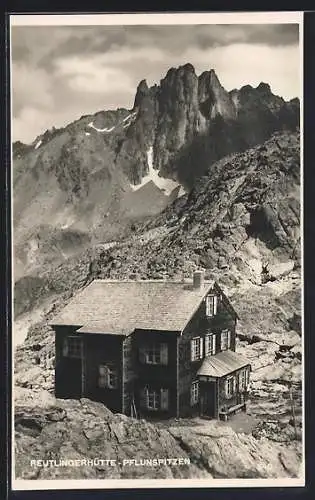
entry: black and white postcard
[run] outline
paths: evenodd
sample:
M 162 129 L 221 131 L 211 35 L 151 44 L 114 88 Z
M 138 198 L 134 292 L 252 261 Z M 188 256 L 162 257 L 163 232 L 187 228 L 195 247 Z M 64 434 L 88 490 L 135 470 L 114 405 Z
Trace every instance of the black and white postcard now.
M 304 465 L 303 247 L 301 221 L 302 194 L 303 22 L 302 12 L 247 13 L 187 14 L 10 15 L 12 175 L 13 346 L 12 351 L 12 487 L 21 490 L 181 487 L 304 486 Z

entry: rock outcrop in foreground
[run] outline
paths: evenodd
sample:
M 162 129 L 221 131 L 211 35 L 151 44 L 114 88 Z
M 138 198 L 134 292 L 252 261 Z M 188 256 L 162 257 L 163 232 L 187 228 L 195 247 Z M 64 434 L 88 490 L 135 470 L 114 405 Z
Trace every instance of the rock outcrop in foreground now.
M 104 478 L 123 479 L 209 478 L 270 478 L 297 477 L 299 473 L 299 461 L 300 455 L 298 443 L 288 437 L 285 443 L 272 442 L 262 433 L 256 439 L 252 434 L 238 433 L 224 423 L 213 421 L 175 421 L 171 423 L 155 424 L 142 420 L 132 419 L 120 414 L 113 414 L 102 404 L 83 399 L 79 401 L 71 400 L 52 400 L 45 405 L 24 407 L 17 403 L 15 411 L 16 432 L 15 443 L 16 477 L 26 479 L 100 479 Z M 96 460 L 93 465 L 67 466 L 54 466 L 62 460 L 88 460 L 91 459 L 113 460 L 112 465 Z M 181 463 L 150 465 L 144 460 L 179 458 Z M 43 466 L 43 462 L 31 465 L 31 460 L 51 461 L 52 466 Z

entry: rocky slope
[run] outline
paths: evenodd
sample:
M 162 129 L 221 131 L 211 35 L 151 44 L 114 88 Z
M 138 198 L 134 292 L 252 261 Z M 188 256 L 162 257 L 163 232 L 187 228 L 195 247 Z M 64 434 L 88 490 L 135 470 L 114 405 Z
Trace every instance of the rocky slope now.
M 188 424 L 176 422 L 158 425 L 142 420 L 132 419 L 119 414 L 113 415 L 104 405 L 84 399 L 77 401 L 50 400 L 40 406 L 16 406 L 15 413 L 16 431 L 15 442 L 16 464 L 16 477 L 23 479 L 140 479 L 144 477 L 148 479 L 221 478 L 270 478 L 297 477 L 299 473 L 299 447 L 293 436 L 288 433 L 286 441 L 282 443 L 273 442 L 263 435 L 255 437 L 250 433 L 236 432 L 229 426 L 221 422 L 192 420 Z M 53 461 L 98 460 L 92 466 L 71 466 L 53 467 L 37 465 L 31 465 L 30 460 Z M 182 464 L 162 464 L 158 466 L 138 465 L 127 460 L 141 461 L 166 458 L 181 458 Z M 98 459 L 112 460 L 112 466 L 102 462 Z
M 129 236 L 122 240 L 92 246 L 74 256 L 68 256 L 62 264 L 42 267 L 40 271 L 17 281 L 15 293 L 16 328 L 25 336 L 26 328 L 31 325 L 25 342 L 17 348 L 15 358 L 17 476 L 27 478 L 68 477 L 143 477 L 143 468 L 63 468 L 47 469 L 30 467 L 28 456 L 53 459 L 96 456 L 105 450 L 118 461 L 124 455 L 140 458 L 152 457 L 152 446 L 155 455 L 189 457 L 192 464 L 174 468 L 168 466 L 149 469 L 150 477 L 258 477 L 296 477 L 299 473 L 301 458 L 302 408 L 301 383 L 302 358 L 301 329 L 300 279 L 299 134 L 286 132 L 273 135 L 266 143 L 208 165 L 208 170 L 189 193 L 176 200 L 159 215 L 134 225 Z M 200 266 L 223 286 L 240 316 L 237 349 L 249 358 L 253 366 L 251 396 L 245 423 L 233 420 L 228 423 L 186 421 L 168 422 L 162 425 L 131 420 L 119 415 L 113 415 L 101 405 L 84 400 L 80 402 L 56 401 L 53 396 L 54 356 L 54 336 L 47 324 L 51 316 L 81 288 L 97 277 L 130 278 L 154 278 L 190 276 L 193 269 Z
M 214 276 L 230 288 L 243 282 L 247 285 L 260 285 L 278 278 L 299 268 L 300 263 L 299 244 L 300 239 L 299 186 L 299 140 L 298 133 L 277 134 L 264 144 L 240 154 L 229 156 L 210 166 L 206 176 L 202 177 L 191 192 L 177 200 L 167 209 L 147 222 L 134 225 L 131 235 L 124 240 L 94 246 L 74 257 L 70 257 L 58 266 L 42 267 L 38 273 L 17 280 L 15 291 L 15 310 L 18 315 L 38 306 L 45 298 L 62 293 L 72 293 L 95 277 L 122 278 L 126 277 L 155 278 L 189 276 L 196 266 L 204 266 L 209 276 Z
M 257 88 L 247 86 L 229 93 L 222 86 L 213 69 L 198 76 L 190 63 L 178 68 L 171 68 L 159 84 L 149 88 L 146 81 L 142 81 L 137 89 L 133 108 L 99 112 L 93 115 L 84 116 L 62 129 L 53 129 L 36 138 L 32 145 L 13 144 L 14 166 L 13 176 L 14 199 L 15 279 L 51 263 L 57 263 L 87 247 L 89 243 L 106 241 L 127 235 L 133 222 L 161 212 L 173 199 L 184 192 L 180 186 L 189 191 L 212 163 L 230 153 L 245 150 L 268 139 L 276 130 L 295 130 L 299 122 L 299 103 L 297 99 L 287 102 L 272 94 L 269 85 L 261 83 Z

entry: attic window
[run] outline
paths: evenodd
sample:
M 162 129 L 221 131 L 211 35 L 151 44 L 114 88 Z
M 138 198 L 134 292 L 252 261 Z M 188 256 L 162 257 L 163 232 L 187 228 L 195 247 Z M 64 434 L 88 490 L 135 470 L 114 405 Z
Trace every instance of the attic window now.
M 206 316 L 209 317 L 213 317 L 217 312 L 217 296 L 213 294 L 206 296 Z
M 80 337 L 70 336 L 65 338 L 64 337 L 63 346 L 63 356 L 66 357 L 73 358 L 77 358 L 81 359 L 83 356 L 83 347 L 82 340 Z
M 106 365 L 99 365 L 99 371 L 98 386 L 101 388 L 116 389 L 117 387 L 117 373 L 115 369 Z

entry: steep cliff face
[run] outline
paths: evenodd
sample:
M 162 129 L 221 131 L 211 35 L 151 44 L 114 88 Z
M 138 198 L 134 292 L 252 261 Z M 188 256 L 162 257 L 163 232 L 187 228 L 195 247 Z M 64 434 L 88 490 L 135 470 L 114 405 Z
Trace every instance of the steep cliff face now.
M 131 183 L 137 185 L 148 172 L 148 149 L 153 146 L 153 158 L 154 168 L 165 173 L 172 166 L 172 174 L 179 177 L 177 156 L 183 149 L 187 150 L 202 138 L 203 147 L 213 149 L 213 156 L 208 157 L 208 163 L 219 159 L 232 151 L 236 152 L 265 141 L 274 131 L 285 129 L 294 130 L 299 126 L 299 103 L 298 98 L 286 103 L 281 97 L 273 95 L 268 84 L 262 82 L 256 89 L 248 85 L 238 90 L 226 91 L 221 84 L 214 70 L 206 71 L 198 77 L 193 66 L 188 64 L 175 68 L 171 68 L 159 84 L 149 88 L 145 79 L 138 85 L 132 110 L 102 111 L 90 116 L 85 116 L 63 129 L 46 131 L 43 135 L 35 139 L 33 145 L 27 146 L 17 142 L 13 145 L 14 154 L 17 164 L 15 179 L 19 178 L 22 173 L 37 164 L 38 168 L 47 163 L 47 149 L 52 155 L 51 160 L 57 163 L 65 150 L 76 150 L 79 168 L 85 157 L 95 153 L 98 145 L 102 150 L 99 158 L 89 157 L 90 169 L 95 170 L 95 163 L 101 162 L 106 171 L 114 165 Z M 214 143 L 219 139 L 222 147 L 217 150 Z M 65 164 L 72 163 L 70 158 L 65 158 Z M 192 175 L 192 180 L 198 177 L 197 173 Z M 221 133 L 229 130 L 229 136 Z M 199 162 L 199 156 L 194 161 Z
M 187 64 L 178 68 L 171 68 L 159 84 L 149 88 L 145 80 L 139 83 L 132 110 L 120 109 L 113 111 L 101 111 L 93 115 L 85 116 L 61 129 L 53 129 L 36 138 L 32 145 L 13 144 L 14 166 L 13 176 L 14 188 L 14 222 L 17 276 L 27 273 L 46 261 L 63 261 L 73 234 L 78 238 L 74 251 L 84 248 L 87 239 L 99 241 L 112 240 L 124 234 L 132 220 L 158 213 L 179 195 L 181 184 L 189 191 L 213 162 L 231 153 L 245 150 L 268 139 L 273 132 L 285 129 L 295 130 L 299 123 L 298 100 L 287 102 L 272 94 L 269 85 L 262 83 L 256 88 L 247 86 L 229 93 L 222 86 L 214 70 L 206 71 L 198 77 L 192 65 Z M 43 242 L 47 246 L 46 234 L 51 231 L 59 243 L 48 255 L 41 251 Z
M 220 281 L 232 287 L 236 284 L 261 285 L 276 273 L 272 267 L 284 262 L 289 272 L 300 267 L 300 203 L 299 198 L 300 174 L 299 138 L 297 133 L 277 134 L 264 144 L 242 153 L 229 156 L 210 166 L 206 176 L 201 178 L 190 193 L 176 200 L 160 214 L 145 222 L 135 225 L 131 234 L 122 241 L 92 246 L 74 257 L 69 257 L 63 264 L 40 268 L 40 272 L 17 281 L 15 293 L 16 313 L 20 314 L 38 306 L 41 300 L 57 293 L 72 293 L 83 284 L 95 278 L 180 278 L 184 272 L 188 278 L 196 266 L 201 266 Z

